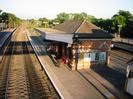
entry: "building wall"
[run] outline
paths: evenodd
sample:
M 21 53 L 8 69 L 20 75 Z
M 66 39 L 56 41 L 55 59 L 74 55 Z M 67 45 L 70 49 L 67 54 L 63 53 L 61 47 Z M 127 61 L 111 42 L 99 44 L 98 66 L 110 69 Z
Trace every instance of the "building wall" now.
M 80 43 L 76 43 L 72 45 L 72 49 L 73 55 L 72 62 L 71 66 L 72 70 L 79 69 L 88 69 L 93 65 L 98 64 L 107 65 L 109 63 L 110 57 L 110 50 L 111 40 L 82 40 L 80 41 L 78 42 Z
M 59 42 L 51 42 L 52 50 L 57 54 L 54 54 L 58 57 L 57 58 L 62 60 L 64 56 L 66 60 L 65 64 L 66 63 L 67 63 L 69 67 L 73 70 L 80 69 L 87 69 L 91 68 L 91 66 L 98 64 L 107 65 L 109 63 L 110 57 L 110 50 L 111 40 L 81 40 L 77 43 L 74 43 L 68 46 L 68 44 Z M 101 59 L 102 57 L 102 53 L 104 56 L 104 54 L 107 56 L 102 59 Z
M 0 23 L 0 31 L 2 31 L 5 27 L 5 23 Z

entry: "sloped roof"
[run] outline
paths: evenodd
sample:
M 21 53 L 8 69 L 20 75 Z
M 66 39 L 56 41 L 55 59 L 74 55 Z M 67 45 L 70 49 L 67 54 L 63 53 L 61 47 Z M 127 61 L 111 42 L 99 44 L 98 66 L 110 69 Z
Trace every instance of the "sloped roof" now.
M 93 31 L 91 30 L 95 29 L 99 29 L 100 31 L 100 28 L 99 28 L 95 25 L 91 23 L 84 21 L 83 21 L 79 28 L 76 30 L 76 33 L 92 33 Z
M 67 20 L 69 21 L 65 21 L 65 22 L 55 26 L 55 27 L 52 28 L 55 29 L 70 33 L 91 33 L 92 31 L 92 29 L 100 29 L 100 28 L 93 24 L 85 21 L 83 20 Z
M 59 24 L 52 28 L 55 29 L 67 32 L 68 33 L 75 33 L 79 27 L 80 27 L 83 22 L 82 20 L 76 20 L 78 21 L 73 20 L 69 20 L 64 22 L 60 24 Z
M 79 20 L 68 20 L 70 21 L 65 21 L 64 23 L 57 25 L 54 27 L 52 28 L 55 29 L 60 30 L 65 32 L 66 33 L 72 33 L 80 35 L 78 37 L 78 38 L 82 38 L 82 39 L 86 38 L 84 39 L 91 38 L 113 38 L 113 36 L 109 33 L 101 29 L 100 28 L 93 24 L 82 20 L 83 21 Z
M 41 31 L 43 31 L 47 33 L 66 33 L 66 32 L 59 30 L 51 28 L 35 28 Z

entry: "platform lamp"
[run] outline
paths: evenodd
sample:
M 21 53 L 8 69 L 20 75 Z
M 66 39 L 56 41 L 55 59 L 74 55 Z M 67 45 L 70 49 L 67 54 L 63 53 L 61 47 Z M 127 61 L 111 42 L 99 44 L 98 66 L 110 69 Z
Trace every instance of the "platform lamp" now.
M 77 70 L 78 62 L 78 51 L 79 45 L 78 47 L 79 43 L 78 45 L 78 39 L 79 35 L 77 34 L 74 35 L 75 46 L 76 50 L 75 54 L 76 58 L 75 63 L 76 61 L 76 68 Z

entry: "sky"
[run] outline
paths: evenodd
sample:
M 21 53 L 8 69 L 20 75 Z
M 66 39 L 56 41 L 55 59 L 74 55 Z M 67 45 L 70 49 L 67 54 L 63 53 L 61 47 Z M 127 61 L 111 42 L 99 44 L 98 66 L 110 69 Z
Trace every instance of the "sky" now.
M 124 10 L 129 11 L 133 14 L 133 0 L 0 0 L 0 9 L 4 11 L 4 12 L 8 12 L 12 13 L 21 18 L 25 19 L 36 18 L 36 19 L 42 17 L 46 17 L 50 19 L 52 19 L 56 17 L 56 15 L 62 12 L 71 13 L 79 13 L 84 12 L 88 14 L 88 15 L 92 15 L 96 17 L 97 18 L 110 18 L 120 10 Z

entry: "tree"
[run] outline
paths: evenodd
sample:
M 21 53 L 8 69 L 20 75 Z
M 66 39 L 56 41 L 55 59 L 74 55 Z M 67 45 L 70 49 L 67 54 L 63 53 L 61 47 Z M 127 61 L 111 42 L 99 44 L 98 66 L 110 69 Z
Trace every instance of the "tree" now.
M 101 19 L 103 18 L 97 19 L 96 18 L 92 21 L 93 23 L 94 24 L 103 29 L 109 32 L 113 32 L 115 28 L 113 25 L 112 19 Z
M 76 13 L 72 14 L 73 16 L 73 20 L 84 20 L 88 22 L 91 22 L 94 18 L 94 16 L 89 15 L 83 12 L 81 13 Z
M 123 27 L 125 27 L 126 22 L 126 18 L 124 16 L 120 15 L 114 15 L 112 18 L 114 27 L 115 27 L 116 32 L 120 35 L 120 33 Z
M 56 18 L 54 20 L 57 22 L 62 23 L 67 20 L 69 20 L 69 14 L 63 12 L 59 14 L 58 14 Z
M 0 14 L 2 11 L 3 10 L 0 10 Z
M 119 11 L 117 15 L 120 15 L 125 17 L 126 19 L 127 20 L 131 18 L 133 18 L 132 14 L 128 11 L 120 10 Z
M 103 18 L 98 19 L 93 16 L 89 15 L 88 14 L 83 12 L 81 13 L 67 13 L 63 12 L 58 14 L 55 19 L 51 20 L 48 20 L 48 19 L 44 17 L 45 18 L 40 18 L 39 21 L 43 27 L 51 27 L 56 25 L 57 24 L 63 23 L 64 21 L 69 20 L 84 20 L 88 22 L 91 22 L 96 25 L 100 27 L 100 28 L 112 33 L 116 33 L 120 34 L 121 32 L 122 36 L 125 32 L 127 36 L 128 35 L 127 30 L 130 34 L 130 31 L 133 29 L 127 27 L 133 27 L 129 24 L 133 23 L 128 20 L 133 19 L 133 16 L 129 11 L 119 10 L 119 12 L 115 14 L 112 18 L 108 19 L 101 19 Z
M 73 16 L 73 20 L 84 20 L 86 18 L 86 14 L 84 13 L 82 13 L 82 15 L 79 13 L 74 13 Z
M 31 28 L 36 26 L 36 24 L 37 24 L 35 19 L 31 19 L 27 21 L 29 21 L 29 24 Z
M 133 29 L 133 16 L 129 11 L 125 11 L 121 10 L 118 12 L 118 15 L 120 15 L 126 18 L 125 26 L 122 31 L 122 36 L 126 37 L 124 36 L 128 37 L 132 37 L 133 38 L 132 34 L 133 36 L 133 31 L 132 33 Z
M 6 23 L 8 28 L 13 28 L 19 25 L 21 21 L 20 19 L 13 14 L 4 12 L 1 14 L 1 18 L 2 22 Z
M 4 12 L 1 14 L 1 21 L 7 24 L 8 27 L 8 14 Z
M 0 22 L 2 22 L 1 14 L 2 10 L 0 10 Z
M 124 37 L 126 37 L 133 38 L 133 19 L 129 19 L 126 23 L 126 24 L 125 28 L 124 28 L 122 33 Z
M 39 18 L 39 20 L 38 20 L 40 24 L 40 26 L 45 27 L 51 27 L 56 25 L 57 24 L 63 23 L 64 21 L 71 20 L 85 20 L 89 22 L 93 21 L 94 20 L 94 16 L 89 15 L 83 12 L 81 13 L 69 13 L 61 12 L 63 13 L 59 13 L 56 17 L 56 18 L 52 20 L 48 20 L 48 19 L 44 17 L 45 18 Z
M 45 18 L 39 18 L 38 22 L 39 21 L 40 22 L 40 26 L 42 27 L 46 27 L 44 28 L 49 27 L 49 20 L 48 19 L 44 17 Z

